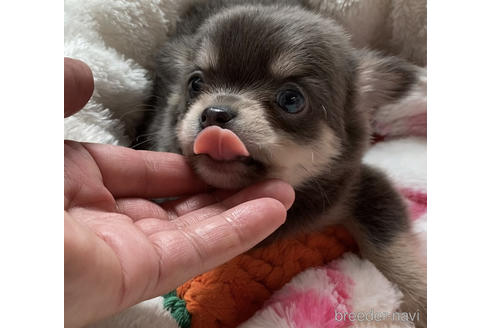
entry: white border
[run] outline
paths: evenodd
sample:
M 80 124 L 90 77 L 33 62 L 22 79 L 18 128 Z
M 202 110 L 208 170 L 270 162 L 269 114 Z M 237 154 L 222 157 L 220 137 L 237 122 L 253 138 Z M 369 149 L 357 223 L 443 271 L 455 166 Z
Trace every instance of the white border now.
M 9 327 L 40 326 L 63 327 L 63 219 L 62 215 L 63 163 L 63 59 L 63 3 L 59 1 L 12 1 L 0 3 L 0 31 L 2 43 L 0 54 L 0 75 L 1 87 L 0 116 L 1 156 L 0 219 L 2 223 L 0 240 L 1 276 L 0 281 L 2 317 L 1 326 Z
M 492 169 L 492 112 L 491 97 L 492 93 L 491 6 L 490 1 L 429 1 L 428 20 L 428 155 L 428 205 L 428 238 L 429 262 L 428 267 L 429 327 L 483 327 L 489 325 L 492 267 L 490 263 L 492 216 L 490 207 L 492 203 L 491 183 Z

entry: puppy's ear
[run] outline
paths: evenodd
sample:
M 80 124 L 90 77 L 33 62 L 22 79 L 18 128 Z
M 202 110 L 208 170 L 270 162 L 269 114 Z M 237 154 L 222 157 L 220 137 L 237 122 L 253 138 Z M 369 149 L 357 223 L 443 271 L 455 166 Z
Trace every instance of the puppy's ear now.
M 358 50 L 357 54 L 359 58 L 359 74 L 358 89 L 360 92 L 361 100 L 365 108 L 374 109 L 392 103 L 396 102 L 407 95 L 409 91 L 413 88 L 418 81 L 419 68 L 397 57 L 389 56 L 384 56 L 377 52 L 365 50 Z
M 426 135 L 426 87 L 426 69 L 417 66 L 397 57 L 384 56 L 376 52 L 360 49 L 357 53 L 359 57 L 359 77 L 358 81 L 359 99 L 359 108 L 369 114 L 373 132 L 382 136 L 421 135 Z

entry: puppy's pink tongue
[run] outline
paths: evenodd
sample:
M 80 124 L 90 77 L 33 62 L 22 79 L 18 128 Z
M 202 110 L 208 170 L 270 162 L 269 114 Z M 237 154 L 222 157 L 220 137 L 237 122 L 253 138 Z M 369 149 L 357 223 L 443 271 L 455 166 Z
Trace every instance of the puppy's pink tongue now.
M 218 161 L 225 161 L 232 160 L 239 156 L 250 156 L 244 144 L 236 134 L 232 131 L 215 126 L 211 126 L 206 128 L 201 132 L 197 136 L 194 143 L 194 154 L 206 154 Z

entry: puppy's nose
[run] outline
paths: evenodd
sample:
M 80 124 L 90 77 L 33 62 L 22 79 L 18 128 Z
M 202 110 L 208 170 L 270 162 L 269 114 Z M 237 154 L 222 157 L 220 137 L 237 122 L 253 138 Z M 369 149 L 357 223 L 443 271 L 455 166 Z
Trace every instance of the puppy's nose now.
M 200 120 L 201 127 L 204 128 L 209 126 L 216 125 L 222 127 L 236 116 L 236 113 L 231 109 L 227 107 L 209 107 L 204 110 L 201 115 Z

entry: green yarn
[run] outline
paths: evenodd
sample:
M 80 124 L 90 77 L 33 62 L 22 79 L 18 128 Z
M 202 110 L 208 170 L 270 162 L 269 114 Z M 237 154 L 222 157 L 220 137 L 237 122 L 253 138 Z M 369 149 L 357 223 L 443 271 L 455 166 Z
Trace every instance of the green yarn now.
M 187 311 L 186 306 L 186 302 L 178 297 L 175 290 L 163 296 L 164 301 L 163 302 L 164 308 L 170 312 L 173 317 L 176 321 L 180 328 L 191 328 L 191 314 Z

